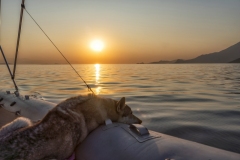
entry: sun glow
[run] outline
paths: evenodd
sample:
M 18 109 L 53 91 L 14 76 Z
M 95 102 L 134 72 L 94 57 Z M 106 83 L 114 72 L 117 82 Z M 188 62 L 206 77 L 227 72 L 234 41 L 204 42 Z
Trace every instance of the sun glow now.
M 93 40 L 90 44 L 90 47 L 93 51 L 97 52 L 101 52 L 104 48 L 104 42 L 103 41 L 99 39 L 97 39 Z

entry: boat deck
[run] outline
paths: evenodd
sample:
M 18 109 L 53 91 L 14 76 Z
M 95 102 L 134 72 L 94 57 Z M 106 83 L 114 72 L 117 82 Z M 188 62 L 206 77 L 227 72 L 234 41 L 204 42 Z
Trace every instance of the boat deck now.
M 19 117 L 13 113 L 12 113 L 1 107 L 0 108 L 0 116 L 1 114 L 0 119 L 0 128 L 6 124 L 12 121 L 16 118 Z

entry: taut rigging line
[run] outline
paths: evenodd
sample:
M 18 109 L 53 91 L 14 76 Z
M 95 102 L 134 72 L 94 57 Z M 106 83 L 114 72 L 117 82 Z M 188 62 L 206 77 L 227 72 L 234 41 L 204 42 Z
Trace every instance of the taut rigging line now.
M 95 94 L 91 88 L 81 76 L 72 65 L 64 55 L 55 44 L 46 33 L 42 28 L 31 15 L 27 10 L 25 6 L 23 4 L 22 7 L 30 17 L 35 23 L 44 34 L 53 45 L 62 56 L 71 67 L 75 72 L 81 79 L 85 84 L 87 87 L 89 91 L 91 91 L 95 96 Z

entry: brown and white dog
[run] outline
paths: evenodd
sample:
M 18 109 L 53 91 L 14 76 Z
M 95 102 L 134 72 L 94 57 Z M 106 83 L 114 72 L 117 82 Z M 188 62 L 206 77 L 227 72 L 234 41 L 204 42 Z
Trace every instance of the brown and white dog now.
M 140 119 L 133 115 L 130 107 L 125 104 L 125 99 L 124 97 L 117 101 L 112 99 L 104 98 L 90 94 L 86 96 L 79 96 L 70 98 L 60 103 L 47 114 L 41 121 L 36 124 L 32 125 L 28 119 L 20 118 L 6 125 L 0 129 L 0 159 L 24 159 L 28 160 L 33 159 L 37 160 L 42 159 L 65 159 L 71 156 L 77 145 L 84 140 L 89 133 L 100 125 L 104 123 L 106 119 L 110 119 L 114 122 L 120 122 L 129 124 L 142 122 Z

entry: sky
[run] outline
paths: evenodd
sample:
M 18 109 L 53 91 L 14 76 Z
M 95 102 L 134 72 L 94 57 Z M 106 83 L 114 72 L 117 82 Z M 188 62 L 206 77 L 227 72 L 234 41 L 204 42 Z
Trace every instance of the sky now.
M 94 63 L 106 64 L 122 63 L 120 64 L 142 62 L 146 63 L 164 60 L 187 59 L 195 58 L 200 55 L 220 51 L 240 41 L 240 0 L 26 0 L 25 3 L 26 8 L 65 56 L 72 63 L 79 63 L 83 64 Z M 24 12 L 18 63 L 65 63 L 65 61 L 41 31 L 26 13 Z M 20 14 L 20 9 L 21 0 L 2 0 L 1 19 L 1 45 L 9 62 L 13 62 L 16 47 L 17 33 Z M 97 52 L 90 48 L 90 43 L 95 39 L 99 39 L 104 43 L 104 47 L 101 52 Z M 4 61 L 0 55 L 0 64 Z

